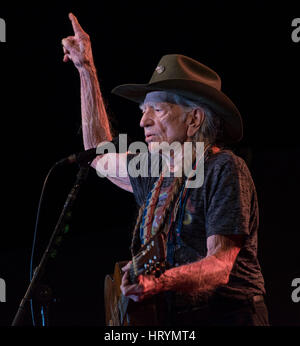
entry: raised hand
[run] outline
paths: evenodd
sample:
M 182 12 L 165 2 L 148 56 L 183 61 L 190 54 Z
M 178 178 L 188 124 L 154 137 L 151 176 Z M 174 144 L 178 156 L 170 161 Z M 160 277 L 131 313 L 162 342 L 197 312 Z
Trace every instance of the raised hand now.
M 74 33 L 74 36 L 69 36 L 63 39 L 62 38 L 62 43 L 64 55 L 63 60 L 65 62 L 69 61 L 69 60 L 73 62 L 76 67 L 79 68 L 85 65 L 89 65 L 93 64 L 93 58 L 90 39 L 89 35 L 83 30 L 78 21 L 75 15 L 71 13 L 69 15 L 70 22 L 71 21 Z

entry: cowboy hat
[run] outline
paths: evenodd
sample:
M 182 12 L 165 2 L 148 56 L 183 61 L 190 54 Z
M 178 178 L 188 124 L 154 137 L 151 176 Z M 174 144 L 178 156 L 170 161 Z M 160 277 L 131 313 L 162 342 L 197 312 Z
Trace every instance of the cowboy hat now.
M 139 103 L 143 102 L 147 93 L 154 91 L 169 91 L 185 97 L 193 101 L 208 104 L 224 121 L 224 141 L 232 143 L 241 140 L 243 133 L 243 126 L 241 116 L 237 108 L 233 103 L 221 90 L 221 79 L 215 71 L 197 61 L 186 56 L 175 54 L 163 56 L 159 62 L 148 84 L 126 84 L 115 87 L 111 92 L 117 95 Z

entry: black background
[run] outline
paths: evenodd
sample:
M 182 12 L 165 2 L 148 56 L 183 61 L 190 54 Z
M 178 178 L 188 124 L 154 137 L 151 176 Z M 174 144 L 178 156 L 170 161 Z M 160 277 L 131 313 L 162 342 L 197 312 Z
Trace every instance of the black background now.
M 291 281 L 299 275 L 299 167 L 299 110 L 300 44 L 291 40 L 291 21 L 300 15 L 299 8 L 287 1 L 280 5 L 263 1 L 234 2 L 224 1 L 142 1 L 138 3 L 130 1 L 85 1 L 79 6 L 63 1 L 39 4 L 0 4 L 0 17 L 7 21 L 7 43 L 0 43 L 1 162 L 2 182 L 1 190 L 0 277 L 6 281 L 7 301 L 0 304 L 0 326 L 9 326 L 29 283 L 29 266 L 32 240 L 37 208 L 43 181 L 52 164 L 65 156 L 83 149 L 80 127 L 80 94 L 78 72 L 71 63 L 62 63 L 61 39 L 73 33 L 67 14 L 73 12 L 83 27 L 90 35 L 102 92 L 116 132 L 126 133 L 134 140 L 143 140 L 143 132 L 138 125 L 139 110 L 137 106 L 110 93 L 114 86 L 126 83 L 146 83 L 162 55 L 173 53 L 184 54 L 200 61 L 217 71 L 222 79 L 222 89 L 235 103 L 243 116 L 245 128 L 244 139 L 234 150 L 246 159 L 257 187 L 260 209 L 259 257 L 266 283 L 271 323 L 276 326 L 300 325 L 300 305 L 291 301 Z M 100 178 L 91 170 L 74 206 L 70 227 L 55 261 L 50 263 L 45 281 L 50 284 L 57 302 L 51 306 L 50 324 L 56 326 L 87 326 L 104 325 L 103 299 L 103 284 L 105 275 L 112 272 L 115 261 L 129 258 L 130 234 L 137 214 L 133 195 L 118 188 L 108 181 Z M 49 240 L 66 197 L 74 181 L 78 169 L 76 165 L 57 169 L 50 177 L 42 207 L 37 239 L 36 265 Z M 25 323 L 30 326 L 30 317 L 27 313 Z

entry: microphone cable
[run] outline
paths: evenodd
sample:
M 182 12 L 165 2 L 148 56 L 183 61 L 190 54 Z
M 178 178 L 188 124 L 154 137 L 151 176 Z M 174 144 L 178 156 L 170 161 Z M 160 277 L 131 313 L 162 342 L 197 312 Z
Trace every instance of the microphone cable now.
M 42 188 L 38 205 L 36 219 L 33 238 L 31 254 L 30 263 L 30 282 L 31 282 L 33 274 L 33 265 L 34 253 L 36 242 L 36 240 L 38 225 L 40 214 L 41 206 L 43 201 L 45 189 L 49 178 L 54 169 L 61 165 L 61 161 L 59 161 L 52 165 L 52 166 L 49 170 L 43 184 Z M 35 324 L 34 311 L 32 298 L 31 297 L 30 302 L 31 315 L 33 326 L 35 326 Z M 42 319 L 42 325 L 45 326 L 45 322 L 44 311 L 42 307 L 41 311 Z

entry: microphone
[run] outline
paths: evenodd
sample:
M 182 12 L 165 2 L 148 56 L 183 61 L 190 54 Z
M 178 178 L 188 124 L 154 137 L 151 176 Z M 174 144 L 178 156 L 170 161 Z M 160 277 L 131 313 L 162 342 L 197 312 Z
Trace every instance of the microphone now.
M 99 146 L 96 148 L 92 148 L 78 153 L 72 154 L 67 157 L 62 159 L 55 164 L 60 165 L 61 165 L 77 163 L 81 166 L 86 166 L 90 164 L 96 157 L 96 156 L 100 155 L 99 150 Z M 121 150 L 120 141 L 119 137 L 115 137 L 110 141 L 105 141 L 103 144 L 103 148 L 104 148 L 111 143 L 113 144 L 115 149 L 117 153 L 122 152 L 126 152 L 127 145 L 126 144 L 125 151 Z M 98 148 L 98 152 L 97 154 L 97 150 Z M 101 143 L 100 146 L 101 148 Z
M 97 148 L 92 148 L 78 153 L 72 154 L 65 158 L 64 158 L 57 162 L 58 165 L 62 165 L 69 164 L 77 163 L 81 166 L 85 166 L 90 164 L 97 155 Z

